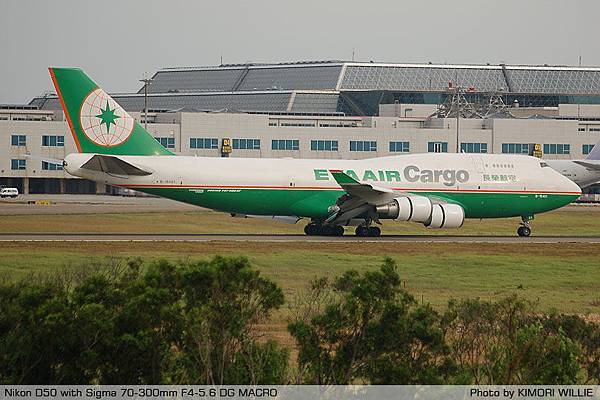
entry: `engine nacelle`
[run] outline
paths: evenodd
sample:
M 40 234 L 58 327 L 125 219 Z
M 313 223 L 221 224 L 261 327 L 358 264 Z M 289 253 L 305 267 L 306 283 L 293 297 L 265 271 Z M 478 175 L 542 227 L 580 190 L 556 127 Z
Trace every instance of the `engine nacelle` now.
M 432 212 L 433 205 L 429 198 L 422 196 L 407 196 L 395 198 L 392 202 L 376 207 L 376 211 L 380 218 L 385 219 L 393 219 L 401 221 L 426 222 L 430 219 Z
M 424 225 L 429 228 L 458 228 L 463 225 L 465 218 L 464 210 L 461 206 L 454 204 L 434 204 L 432 210 L 431 217 L 428 221 L 424 222 Z

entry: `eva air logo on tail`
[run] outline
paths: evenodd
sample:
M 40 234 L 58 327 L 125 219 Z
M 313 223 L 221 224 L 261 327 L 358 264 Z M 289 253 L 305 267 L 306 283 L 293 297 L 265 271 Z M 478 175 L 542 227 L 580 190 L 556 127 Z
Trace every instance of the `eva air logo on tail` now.
M 130 136 L 134 127 L 134 120 L 105 92 L 101 89 L 97 88 L 90 93 L 84 100 L 81 106 L 80 117 L 81 128 L 88 139 L 98 146 L 109 147 L 117 146 L 125 142 Z

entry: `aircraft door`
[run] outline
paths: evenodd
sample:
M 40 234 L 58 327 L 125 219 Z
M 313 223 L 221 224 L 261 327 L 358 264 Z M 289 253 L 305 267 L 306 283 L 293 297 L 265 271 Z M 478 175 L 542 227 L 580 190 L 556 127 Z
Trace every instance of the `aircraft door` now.
M 460 188 L 473 190 L 476 189 L 480 189 L 483 181 L 483 176 L 485 172 L 485 166 L 484 161 L 479 154 L 469 154 L 469 158 L 471 163 L 471 170 L 472 172 L 470 180 L 466 184 L 462 184 Z
M 476 190 L 480 190 L 485 189 L 485 181 L 484 177 L 486 174 L 485 162 L 483 158 L 480 154 L 470 154 L 470 157 L 474 174 L 471 178 L 470 187 L 467 189 Z M 486 198 L 482 196 L 479 204 L 481 207 L 485 207 L 485 203 L 484 198 Z

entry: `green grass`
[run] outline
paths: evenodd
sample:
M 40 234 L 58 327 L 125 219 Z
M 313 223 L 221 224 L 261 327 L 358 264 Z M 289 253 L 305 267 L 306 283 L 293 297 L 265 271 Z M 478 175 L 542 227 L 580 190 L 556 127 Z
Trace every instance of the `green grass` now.
M 498 299 L 513 293 L 538 303 L 541 311 L 555 309 L 560 312 L 581 314 L 600 321 L 600 244 L 588 243 L 541 244 L 439 243 L 341 242 L 160 242 L 0 242 L 0 280 L 30 279 L 31 275 L 54 274 L 63 269 L 87 268 L 95 263 L 130 257 L 142 257 L 148 262 L 159 257 L 173 260 L 207 258 L 216 255 L 246 255 L 261 272 L 281 285 L 290 301 L 305 288 L 311 279 L 321 276 L 335 277 L 349 269 L 364 271 L 376 269 L 386 255 L 396 260 L 407 289 L 417 300 L 427 302 L 442 310 L 450 298 L 469 298 Z M 0 233 L 31 232 L 142 233 L 228 233 L 301 234 L 304 224 L 290 225 L 255 219 L 232 218 L 226 214 L 200 210 L 196 212 L 51 215 L 2 215 Z M 537 216 L 533 224 L 534 236 L 568 235 L 588 236 L 600 234 L 600 207 L 571 207 Z M 418 224 L 384 221 L 383 234 L 413 235 L 417 234 L 514 235 L 519 219 L 468 220 L 461 230 L 427 230 Z M 275 314 L 273 321 L 261 328 L 272 337 L 285 343 L 291 341 L 285 330 L 286 309 Z
M 98 214 L 3 215 L 0 227 L 0 233 L 36 232 L 123 233 L 220 233 L 245 234 L 253 233 L 272 234 L 302 234 L 305 221 L 293 225 L 252 218 L 233 218 L 226 214 L 203 210 L 195 212 Z M 539 236 L 568 235 L 587 236 L 600 236 L 600 207 L 571 207 L 549 213 L 538 215 L 532 223 L 534 235 Z M 383 221 L 383 233 L 405 235 L 431 234 L 490 235 L 514 235 L 519 222 L 519 218 L 501 219 L 467 220 L 461 229 L 430 230 L 417 223 Z M 348 228 L 348 232 L 353 233 L 352 228 Z
M 185 242 L 143 242 L 87 243 L 33 242 L 29 243 L 1 243 L 0 272 L 10 279 L 24 278 L 33 273 L 50 274 L 64 267 L 80 266 L 100 261 L 137 256 L 150 260 L 161 257 L 174 260 L 207 258 L 217 254 L 226 255 L 246 255 L 261 272 L 281 285 L 289 298 L 303 289 L 312 278 L 320 276 L 336 276 L 348 269 L 363 271 L 376 269 L 386 255 L 396 260 L 407 288 L 418 300 L 422 299 L 441 309 L 450 298 L 473 298 L 498 299 L 514 292 L 530 300 L 538 301 L 542 310 L 555 309 L 562 312 L 584 314 L 600 314 L 600 264 L 597 257 L 600 244 L 571 244 L 567 245 L 537 244 L 516 246 L 499 244 L 407 243 L 259 243 L 229 242 L 207 243 Z

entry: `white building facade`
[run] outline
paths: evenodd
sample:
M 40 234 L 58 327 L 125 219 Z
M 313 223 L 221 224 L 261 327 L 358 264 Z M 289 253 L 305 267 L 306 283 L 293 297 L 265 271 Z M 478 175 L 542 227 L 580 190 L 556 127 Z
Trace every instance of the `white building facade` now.
M 440 152 L 532 154 L 534 144 L 541 144 L 546 159 L 583 159 L 600 138 L 600 105 L 561 105 L 544 110 L 551 118 L 517 118 L 461 119 L 457 122 L 455 118 L 428 118 L 422 115 L 400 116 L 389 110 L 380 110 L 381 116 L 305 116 L 215 112 L 164 112 L 148 114 L 148 131 L 167 148 L 177 154 L 216 157 L 223 157 L 223 140 L 230 139 L 232 147 L 229 157 L 269 157 L 356 159 L 413 153 Z M 114 189 L 72 177 L 62 170 L 61 160 L 68 154 L 77 150 L 62 111 L 39 110 L 34 107 L 4 107 L 0 112 L 0 185 L 16 187 L 23 193 L 112 193 Z M 539 110 L 531 109 L 528 115 L 539 115 Z M 140 112 L 132 112 L 133 116 L 140 120 Z M 411 105 L 402 105 L 396 109 L 405 109 Z M 520 113 L 528 114 L 525 109 L 519 109 Z

